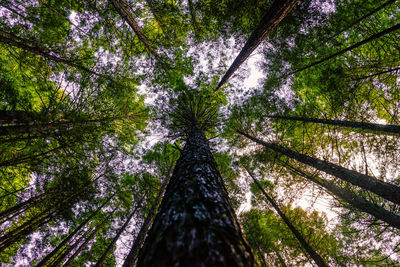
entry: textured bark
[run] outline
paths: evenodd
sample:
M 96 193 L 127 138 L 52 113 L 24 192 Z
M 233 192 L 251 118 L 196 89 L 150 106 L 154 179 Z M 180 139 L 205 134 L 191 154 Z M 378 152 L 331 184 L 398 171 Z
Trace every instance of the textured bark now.
M 355 171 L 347 169 L 338 165 L 299 153 L 285 148 L 279 145 L 265 142 L 238 130 L 237 132 L 253 141 L 262 145 L 265 147 L 273 150 L 287 156 L 300 162 L 306 164 L 340 179 L 370 191 L 378 195 L 387 200 L 400 205 L 400 187 L 383 181 L 367 175 L 365 175 Z
M 139 232 L 134 241 L 131 249 L 123 265 L 123 267 L 134 267 L 134 264 L 137 258 L 137 257 L 139 250 L 143 245 L 145 238 L 146 235 L 150 227 L 153 222 L 156 215 L 157 208 L 158 208 L 163 195 L 165 190 L 168 183 L 168 178 L 165 178 L 165 179 L 159 192 L 156 197 L 148 214 Z
M 128 8 L 128 6 L 122 1 L 124 0 L 111 0 L 112 3 L 114 7 L 121 16 L 129 25 L 138 37 L 139 39 L 151 53 L 159 62 L 163 62 L 158 54 L 150 44 L 146 37 L 139 26 L 136 22 Z
M 365 44 L 381 37 L 392 32 L 396 31 L 400 28 L 400 24 L 397 24 L 393 26 L 375 34 L 359 42 L 335 53 L 320 60 L 314 62 L 304 67 L 298 69 L 292 72 L 287 75 L 285 75 L 285 77 L 300 72 L 304 70 L 312 67 L 338 56 L 352 50 Z
M 297 2 L 299 0 L 275 0 L 272 4 L 266 15 L 264 16 L 259 24 L 255 30 L 251 35 L 246 43 L 230 67 L 217 86 L 216 89 L 217 90 L 228 81 L 233 74 L 239 67 L 250 55 L 258 46 L 277 26 L 286 16 L 290 12 Z
M 367 200 L 362 197 L 357 195 L 349 190 L 339 187 L 332 182 L 318 177 L 313 177 L 294 167 L 287 164 L 284 165 L 295 173 L 319 185 L 324 188 L 329 192 L 343 201 L 348 203 L 353 207 L 361 211 L 369 214 L 387 223 L 391 226 L 400 229 L 400 216 L 393 213 Z
M 400 126 L 396 125 L 388 125 L 371 123 L 357 122 L 353 121 L 337 120 L 323 119 L 315 118 L 311 118 L 291 116 L 283 116 L 275 115 L 273 116 L 268 116 L 269 118 L 287 120 L 297 121 L 308 122 L 323 124 L 339 126 L 344 127 L 361 129 L 365 130 L 369 130 L 386 133 L 391 133 L 389 134 L 395 133 L 400 134 Z
M 267 199 L 285 223 L 296 238 L 304 249 L 315 262 L 318 266 L 322 267 L 326 267 L 328 266 L 323 259 L 308 243 L 297 229 L 290 221 L 279 207 L 275 201 L 270 197 L 259 183 L 258 181 L 246 166 L 245 168 L 246 170 L 250 176 L 262 192 L 263 194 Z
M 114 195 L 115 194 L 113 194 L 87 218 L 77 227 L 55 248 L 45 257 L 38 263 L 36 267 L 46 266 L 44 265 L 61 250 L 78 232 L 96 215 L 111 199 Z
M 143 247 L 140 252 L 137 266 L 231 266 L 257 266 L 251 250 L 244 238 L 234 212 L 229 202 L 227 193 L 213 157 L 207 140 L 203 132 L 198 129 L 194 129 L 189 136 L 183 152 L 177 163 L 157 215 Z

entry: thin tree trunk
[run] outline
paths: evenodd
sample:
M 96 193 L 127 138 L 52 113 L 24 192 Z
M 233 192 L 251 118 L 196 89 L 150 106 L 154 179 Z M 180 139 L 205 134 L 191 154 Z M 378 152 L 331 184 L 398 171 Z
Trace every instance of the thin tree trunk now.
M 13 159 L 7 160 L 0 162 L 0 167 L 14 166 L 25 163 L 31 163 L 40 159 L 41 159 L 49 154 L 58 150 L 62 148 L 62 146 L 58 146 L 54 148 L 40 153 L 27 155 L 24 155 Z
M 63 266 L 67 266 L 72 263 L 72 262 L 79 254 L 85 247 L 94 237 L 102 228 L 105 224 L 111 217 L 114 213 L 116 211 L 117 207 L 99 224 L 96 227 L 92 232 L 79 247 L 68 259 L 63 265 Z M 64 255 L 66 256 L 63 256 L 61 261 L 68 255 Z M 79 242 L 78 242 L 73 246 L 75 247 Z M 69 252 L 73 249 L 69 250 L 67 254 L 69 254 Z
M 125 0 L 111 0 L 111 1 L 113 5 L 116 10 L 121 16 L 129 25 L 138 37 L 139 39 L 151 53 L 161 64 L 163 62 L 158 54 L 150 44 L 146 37 L 139 26 L 136 22 L 128 8 L 128 7 L 123 1 Z
M 391 226 L 395 228 L 400 229 L 400 216 L 393 213 L 367 200 L 362 197 L 357 195 L 349 190 L 339 187 L 332 182 L 319 177 L 314 177 L 309 175 L 297 168 L 286 163 L 284 163 L 285 166 L 295 173 L 319 185 L 324 188 L 333 195 L 337 197 L 342 201 L 346 202 L 357 209 L 385 222 Z
M 195 12 L 196 12 L 194 8 L 193 3 L 191 0 L 188 0 L 189 11 L 192 25 L 195 38 L 199 38 L 199 31 L 197 23 L 197 20 Z
M 400 29 L 400 24 L 396 24 L 396 25 L 381 31 L 357 43 L 339 51 L 333 54 L 322 59 L 312 63 L 304 67 L 302 67 L 284 76 L 285 77 L 295 74 L 304 70 L 312 67 L 331 59 L 335 57 L 343 54 L 369 42 L 379 38 L 385 35 Z
M 33 204 L 37 203 L 39 201 L 44 197 L 50 193 L 46 192 L 32 197 L 25 201 L 18 204 L 8 209 L 1 212 L 0 213 L 0 220 L 6 219 L 6 217 L 13 213 L 18 211 L 23 208 L 24 208 L 29 205 L 30 206 Z
M 159 26 L 163 34 L 166 38 L 170 39 L 165 30 L 164 27 L 163 22 L 162 24 L 161 19 L 158 15 L 152 2 L 152 0 L 146 0 L 146 2 L 151 11 L 152 15 L 153 13 L 154 18 Z
M 158 208 L 168 182 L 169 175 L 167 175 L 161 187 L 159 192 L 156 197 L 148 214 L 139 232 L 134 241 L 130 251 L 123 265 L 123 267 L 134 267 L 134 264 L 137 258 L 138 253 L 140 248 L 142 247 L 147 233 L 149 228 L 153 222 Z
M 102 176 L 100 176 L 88 183 L 83 187 L 73 194 L 69 196 L 53 206 L 50 207 L 16 228 L 8 232 L 4 235 L 0 237 L 0 252 L 13 244 L 48 222 L 54 219 L 58 212 L 62 211 L 68 208 L 73 204 L 68 203 L 68 201 L 73 200 L 77 196 L 82 193 L 92 184 Z
M 207 140 L 203 132 L 199 129 L 195 128 L 189 135 L 184 149 L 177 163 L 167 188 L 158 213 L 149 232 L 144 245 L 140 252 L 137 266 L 241 266 L 256 266 L 256 262 L 249 246 L 244 238 L 233 209 L 230 205 L 228 195 L 218 170 Z
M 378 7 L 374 9 L 370 12 L 354 21 L 348 25 L 347 25 L 345 29 L 340 30 L 339 32 L 335 34 L 330 36 L 326 41 L 328 41 L 338 36 L 343 32 L 349 29 L 353 26 L 359 23 L 363 20 L 369 17 L 382 9 L 388 5 L 393 3 L 397 0 L 389 0 Z
M 359 81 L 365 79 L 366 79 L 377 76 L 388 73 L 394 72 L 398 72 L 400 69 L 400 67 L 395 68 L 391 69 L 390 69 L 376 73 L 375 73 L 365 76 L 352 79 L 351 81 Z
M 3 124 L 9 124 L 24 123 L 28 123 L 33 121 L 35 116 L 36 115 L 32 112 L 23 111 L 9 110 L 0 110 L 0 125 Z
M 265 260 L 264 253 L 261 249 L 256 239 L 253 240 L 257 247 L 257 251 L 263 267 L 268 267 L 268 266 Z
M 233 74 L 239 67 L 250 55 L 258 46 L 277 26 L 286 16 L 290 12 L 297 2 L 299 0 L 275 0 L 272 4 L 266 15 L 262 19 L 261 21 L 244 46 L 226 73 L 222 78 L 216 88 L 217 91 L 221 86 L 225 84 Z
M 9 191 L 3 188 L 0 188 L 3 190 L 8 193 L 4 194 L 6 195 L 2 195 L 1 194 L 0 199 L 3 198 L 8 197 L 6 196 L 12 195 L 16 196 L 16 192 L 17 193 L 24 190 L 28 188 L 30 186 L 28 186 L 14 191 L 13 192 L 9 192 Z M 2 217 L 1 214 L 0 217 Z
M 302 235 L 297 229 L 290 221 L 282 211 L 274 200 L 270 197 L 259 183 L 258 181 L 246 166 L 245 168 L 246 170 L 250 176 L 256 184 L 273 207 L 294 235 L 301 245 L 310 256 L 315 262 L 318 266 L 322 267 L 326 267 L 328 266 L 323 259 L 308 243 L 303 237 Z
M 41 133 L 45 132 L 54 131 L 58 129 L 67 130 L 73 126 L 77 126 L 81 127 L 83 126 L 98 125 L 105 120 L 87 120 L 85 121 L 60 121 L 48 123 L 40 124 L 24 125 L 20 125 L 0 126 L 0 136 L 9 135 L 27 134 L 36 133 Z
M 286 267 L 287 267 L 287 266 L 282 256 L 276 248 L 273 249 L 281 264 L 281 266 Z
M 65 246 L 85 225 L 111 200 L 111 198 L 116 194 L 114 193 L 86 219 L 75 229 L 55 248 L 45 257 L 37 264 L 37 267 L 45 266 L 45 264 Z
M 78 60 L 69 59 L 60 57 L 61 56 L 56 55 L 49 50 L 45 48 L 28 44 L 33 43 L 26 39 L 16 36 L 10 32 L 6 32 L 0 29 L 0 42 L 25 50 L 42 57 L 50 60 L 68 65 L 94 75 L 103 77 L 107 77 L 107 76 L 97 73 L 93 71 L 88 68 L 78 64 Z
M 340 179 L 370 191 L 396 204 L 400 204 L 400 187 L 360 173 L 352 170 L 347 169 L 338 165 L 315 158 L 293 151 L 272 143 L 268 143 L 251 136 L 241 131 L 237 130 L 238 133 L 257 143 L 261 144 L 265 147 L 273 150 L 305 164 L 313 167 L 319 170 L 323 171 Z
M 272 116 L 267 116 L 268 118 L 287 120 L 307 122 L 339 126 L 344 127 L 361 129 L 366 130 L 370 130 L 380 132 L 393 134 L 392 133 L 400 134 L 400 126 L 396 125 L 389 125 L 370 123 L 359 122 L 353 121 L 337 120 L 323 119 L 315 118 L 311 118 L 292 116 L 286 116 L 274 115 Z
M 143 198 L 142 198 L 131 213 L 130 215 L 122 226 L 118 231 L 116 235 L 106 249 L 100 258 L 97 262 L 95 266 L 96 267 L 102 267 L 106 258 L 111 251 L 117 241 L 128 225 L 133 216 L 135 215 L 137 211 L 142 205 Z

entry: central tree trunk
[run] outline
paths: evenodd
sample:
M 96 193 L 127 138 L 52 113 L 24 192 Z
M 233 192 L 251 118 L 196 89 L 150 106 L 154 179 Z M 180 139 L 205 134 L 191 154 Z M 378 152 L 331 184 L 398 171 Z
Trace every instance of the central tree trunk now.
M 201 129 L 194 129 L 189 136 L 184 149 L 177 163 L 159 210 L 139 257 L 137 266 L 257 266 L 251 250 L 244 238 L 232 207 L 229 202 L 228 195 L 218 170 L 207 140 Z

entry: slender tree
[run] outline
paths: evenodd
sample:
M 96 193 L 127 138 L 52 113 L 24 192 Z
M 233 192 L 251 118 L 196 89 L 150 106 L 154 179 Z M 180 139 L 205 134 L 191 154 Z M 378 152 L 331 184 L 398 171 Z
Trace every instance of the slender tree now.
M 110 201 L 115 194 L 116 193 L 114 193 L 104 201 L 105 202 L 101 205 L 77 227 L 55 248 L 45 257 L 37 264 L 37 267 L 41 266 L 45 266 L 47 262 L 63 248 L 90 220 Z
M 296 174 L 301 176 L 311 181 L 327 190 L 331 194 L 341 200 L 349 204 L 353 207 L 361 211 L 369 214 L 376 218 L 381 220 L 385 222 L 391 226 L 395 228 L 400 229 L 400 216 L 381 207 L 375 204 L 347 189 L 339 187 L 332 182 L 322 178 L 310 175 L 299 169 L 287 163 L 283 163 L 283 165 Z
M 216 90 L 226 83 L 233 74 L 239 67 L 251 54 L 258 46 L 268 35 L 273 30 L 277 27 L 277 26 L 294 7 L 298 0 L 275 0 L 272 4 L 269 10 L 265 15 L 244 46 L 228 70 L 217 85 Z
M 274 119 L 288 120 L 307 122 L 338 126 L 343 127 L 359 129 L 366 130 L 370 130 L 378 132 L 393 134 L 393 133 L 398 134 L 400 133 L 400 126 L 396 125 L 390 125 L 371 123 L 351 121 L 341 120 L 322 119 L 316 118 L 299 117 L 295 116 L 289 116 L 273 115 L 268 117 Z
M 345 181 L 370 191 L 396 204 L 400 204 L 400 187 L 380 180 L 375 178 L 337 165 L 290 150 L 276 144 L 263 141 L 238 130 L 237 132 L 242 135 L 253 141 L 282 154 L 290 158 L 292 158 L 300 162 L 311 166 L 317 169 L 325 172 Z
M 142 247 L 147 233 L 154 220 L 158 208 L 166 187 L 168 183 L 168 175 L 165 179 L 150 209 L 145 220 L 142 225 L 138 234 L 135 238 L 129 253 L 127 257 L 124 262 L 123 267 L 133 267 L 136 260 L 140 248 Z
M 345 53 L 363 45 L 379 38 L 388 34 L 396 31 L 400 29 L 400 24 L 395 24 L 397 25 L 392 26 L 377 33 L 372 35 L 369 37 L 356 43 L 328 56 L 314 62 L 306 66 L 299 68 L 288 74 L 285 77 L 302 71 L 320 64 L 329 60 Z
M 268 201 L 273 207 L 285 223 L 304 249 L 317 265 L 321 267 L 324 266 L 328 266 L 324 260 L 308 243 L 301 234 L 285 215 L 274 200 L 269 196 L 261 185 L 251 172 L 247 167 L 245 167 L 246 171 L 256 184 L 263 194 Z

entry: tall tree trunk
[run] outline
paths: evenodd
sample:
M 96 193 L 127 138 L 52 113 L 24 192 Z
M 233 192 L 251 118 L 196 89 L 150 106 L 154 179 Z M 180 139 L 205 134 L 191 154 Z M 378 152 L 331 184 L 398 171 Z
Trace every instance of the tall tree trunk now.
M 106 249 L 100 258 L 97 262 L 95 266 L 96 267 L 102 267 L 106 258 L 111 251 L 115 244 L 118 240 L 120 236 L 124 231 L 128 225 L 133 216 L 135 215 L 137 211 L 142 205 L 143 197 L 136 205 L 136 206 L 129 216 L 125 222 L 118 231 L 116 235 L 107 247 Z
M 196 10 L 194 8 L 192 0 L 188 0 L 189 12 L 192 26 L 195 38 L 197 39 L 201 37 L 199 37 L 200 31 L 198 25 L 196 14 Z
M 329 181 L 319 177 L 314 177 L 309 175 L 295 167 L 288 164 L 284 162 L 284 165 L 296 174 L 301 176 L 315 183 L 324 188 L 333 195 L 337 197 L 341 200 L 348 203 L 353 207 L 361 211 L 369 214 L 376 218 L 381 220 L 387 223 L 391 226 L 395 228 L 400 229 L 400 216 L 393 213 L 367 200 L 362 197 L 357 195 L 349 190 L 340 187 Z
M 68 208 L 72 206 L 74 202 L 74 198 L 78 196 L 86 191 L 90 185 L 97 181 L 101 176 L 98 176 L 97 178 L 89 182 L 84 186 L 74 193 L 61 201 L 39 213 L 39 214 L 20 225 L 16 228 L 8 232 L 2 236 L 0 236 L 0 253 L 2 251 L 16 242 L 30 234 L 34 231 L 40 227 L 53 220 L 57 216 L 58 212 L 61 212 Z
M 39 56 L 56 62 L 65 64 L 84 71 L 91 74 L 98 76 L 105 77 L 111 79 L 108 76 L 97 73 L 84 66 L 80 65 L 78 60 L 63 58 L 57 55 L 56 55 L 46 48 L 33 45 L 29 45 L 32 43 L 31 41 L 17 36 L 10 32 L 6 32 L 0 29 L 0 42 L 28 51 Z
M 249 246 L 243 236 L 234 212 L 229 202 L 228 195 L 218 170 L 207 140 L 202 130 L 195 128 L 189 135 L 184 149 L 177 163 L 158 212 L 144 245 L 140 252 L 137 266 L 255 266 L 256 262 Z
M 159 192 L 156 197 L 148 214 L 139 232 L 134 241 L 130 251 L 123 265 L 123 267 L 134 267 L 134 264 L 137 258 L 138 253 L 140 248 L 142 247 L 147 233 L 149 228 L 153 222 L 158 208 L 168 182 L 169 174 L 165 179 L 161 187 Z
M 288 74 L 282 77 L 286 77 L 317 65 L 333 58 L 337 56 L 341 55 L 358 47 L 381 37 L 392 32 L 396 31 L 400 28 L 400 24 L 396 24 L 396 25 L 381 31 L 357 43 L 339 51 L 320 60 L 314 62 L 304 67 L 302 67 Z
M 280 262 L 282 267 L 287 267 L 287 266 L 282 256 L 279 251 L 275 248 L 274 247 L 274 251 Z
M 154 18 L 157 22 L 157 23 L 161 30 L 163 34 L 166 38 L 170 39 L 165 30 L 164 25 L 160 16 L 159 17 L 152 1 L 154 0 L 146 0 L 146 2 L 151 11 L 152 15 L 153 13 Z
M 98 225 L 95 228 L 85 240 L 78 248 L 68 259 L 63 265 L 63 266 L 67 266 L 71 264 L 72 262 L 86 246 L 95 236 L 109 220 L 114 213 L 118 207 L 115 207 L 112 212 L 110 212 L 108 216 Z M 61 261 L 59 260 L 57 261 L 61 263 L 62 261 L 67 255 L 66 255 L 62 257 Z M 74 247 L 77 247 L 75 246 L 81 242 L 78 242 L 74 244 Z M 84 236 L 86 236 L 87 233 L 86 232 Z M 67 252 L 69 253 L 72 249 Z
M 400 67 L 396 67 L 398 68 L 394 68 L 390 69 L 375 73 L 373 73 L 369 75 L 364 76 L 352 79 L 351 81 L 359 81 L 365 79 L 371 78 L 377 76 L 388 73 L 395 72 L 396 72 L 397 75 L 397 73 L 400 69 Z
M 389 134 L 395 133 L 400 134 L 400 126 L 396 125 L 388 125 L 371 123 L 357 122 L 353 121 L 337 120 L 323 119 L 315 118 L 311 118 L 292 116 L 286 116 L 274 115 L 272 116 L 267 116 L 267 117 L 275 119 L 289 120 L 296 121 L 309 122 L 322 124 L 333 125 L 344 127 L 361 129 L 365 130 L 369 130 L 386 133 L 391 133 Z
M 0 110 L 0 125 L 3 124 L 9 124 L 24 123 L 28 123 L 33 121 L 35 116 L 36 115 L 32 112 L 23 111 L 9 110 Z
M 400 187 L 360 173 L 352 170 L 347 169 L 338 165 L 299 153 L 285 148 L 279 145 L 265 142 L 249 135 L 237 129 L 238 133 L 257 143 L 261 144 L 265 147 L 273 150 L 307 165 L 308 165 L 332 175 L 340 179 L 370 191 L 392 202 L 400 205 Z
M 29 186 L 25 187 L 24 187 L 20 189 L 15 190 L 11 192 L 5 189 L 6 188 L 1 188 L 1 190 L 3 190 L 8 193 L 5 194 L 0 196 L 0 199 L 4 198 L 10 195 L 13 195 L 17 197 L 16 194 L 19 192 L 24 190 L 28 188 Z
M 100 206 L 87 218 L 76 228 L 55 248 L 45 257 L 37 264 L 37 267 L 45 266 L 45 264 L 65 246 L 82 228 L 100 211 L 111 199 L 115 194 L 115 193 L 112 195 Z
M 138 37 L 139 39 L 145 46 L 156 59 L 161 63 L 163 62 L 159 55 L 158 54 L 151 45 L 147 38 L 144 34 L 139 26 L 136 22 L 126 4 L 123 1 L 125 0 L 111 0 L 111 1 L 113 5 L 116 10 L 121 16 L 129 25 Z
M 277 26 L 286 16 L 290 12 L 297 2 L 299 0 L 275 0 L 272 4 L 266 15 L 264 16 L 259 24 L 255 30 L 251 35 L 246 43 L 228 70 L 222 78 L 216 88 L 217 91 L 221 86 L 225 84 L 233 74 L 239 67 L 251 54 L 258 46 Z
M 359 23 L 363 20 L 369 17 L 382 9 L 388 5 L 393 3 L 397 1 L 395 0 L 389 0 L 376 8 L 372 10 L 368 13 L 360 17 L 356 20 L 351 23 L 337 33 L 330 36 L 328 38 L 326 41 L 328 41 L 338 36 L 343 32 L 349 29 L 353 26 Z
M 24 125 L 20 125 L 0 126 L 0 136 L 9 135 L 13 135 L 37 133 L 42 133 L 49 132 L 57 130 L 69 130 L 71 127 L 76 126 L 82 127 L 86 126 L 97 125 L 106 120 L 102 119 L 100 120 L 96 120 L 74 121 L 60 121 L 40 124 Z
M 250 176 L 262 192 L 263 194 L 267 199 L 279 215 L 302 246 L 319 267 L 326 267 L 328 266 L 323 259 L 308 243 L 297 229 L 290 221 L 279 207 L 275 201 L 270 197 L 259 183 L 258 181 L 246 166 L 245 168 L 246 170 Z
M 6 219 L 9 215 L 22 209 L 27 209 L 29 205 L 30 206 L 40 201 L 46 196 L 50 193 L 49 192 L 45 192 L 45 193 L 40 194 L 32 197 L 27 200 L 20 203 L 8 209 L 1 212 L 0 213 L 0 220 L 2 220 Z
M 22 155 L 18 157 L 0 162 L 0 167 L 14 166 L 25 163 L 33 163 L 36 161 L 45 157 L 48 157 L 50 153 L 54 152 L 62 148 L 64 146 L 58 146 L 54 148 L 40 153 L 32 153 L 28 155 Z

